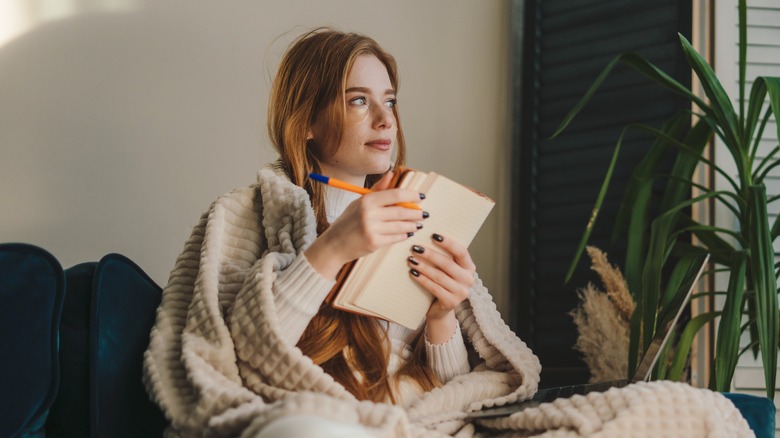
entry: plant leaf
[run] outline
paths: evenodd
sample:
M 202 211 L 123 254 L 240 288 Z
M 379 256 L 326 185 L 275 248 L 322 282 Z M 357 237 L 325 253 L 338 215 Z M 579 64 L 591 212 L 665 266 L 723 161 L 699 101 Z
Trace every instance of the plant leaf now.
M 694 225 L 690 226 L 685 226 L 675 232 L 670 238 L 677 238 L 681 234 L 688 232 L 694 232 L 697 236 L 711 233 L 715 234 L 720 233 L 731 236 L 744 245 L 742 241 L 743 237 L 739 232 L 734 230 L 720 227 L 701 225 Z
M 642 266 L 642 261 L 646 251 L 648 236 L 647 229 L 649 220 L 648 213 L 652 188 L 653 179 L 644 181 L 642 185 L 637 187 L 638 191 L 632 195 L 630 203 L 634 208 L 633 213 L 630 218 L 626 240 L 626 253 L 624 273 L 628 288 L 634 298 L 640 290 Z
M 748 108 L 747 117 L 745 121 L 745 141 L 750 142 L 753 137 L 753 134 L 758 122 L 758 119 L 761 113 L 767 92 L 766 81 L 758 79 L 754 81 L 752 85 L 747 107 Z M 744 88 L 742 91 L 744 94 Z
M 699 161 L 705 163 L 722 176 L 725 180 L 729 182 L 734 191 L 738 191 L 738 186 L 728 173 L 718 166 L 712 161 L 704 157 L 684 143 L 670 136 L 666 133 L 650 126 L 639 124 L 629 125 L 629 126 L 646 131 L 658 137 L 666 139 L 669 144 L 677 148 L 682 152 L 686 153 L 698 158 Z
M 776 146 L 766 157 L 765 156 L 756 168 L 753 174 L 753 179 L 755 183 L 761 183 L 771 169 L 777 166 L 777 165 L 780 160 L 775 160 L 774 158 L 780 151 L 780 146 Z M 768 168 L 759 174 L 764 166 Z
M 648 251 L 644 266 L 642 277 L 641 297 L 642 307 L 637 306 L 635 312 L 640 311 L 642 315 L 642 321 L 641 325 L 642 339 L 641 347 L 643 352 L 650 343 L 655 332 L 660 293 L 662 273 L 666 255 L 669 253 L 668 242 L 668 237 L 673 226 L 677 215 L 676 211 L 670 214 L 664 213 L 652 222 Z
M 628 184 L 614 225 L 612 239 L 616 241 L 622 232 L 626 231 L 626 252 L 624 274 L 630 292 L 635 295 L 640 289 L 642 267 L 647 245 L 652 189 L 661 164 L 661 160 L 669 149 L 669 141 L 663 137 L 657 136 L 655 141 L 633 172 Z M 681 113 L 662 125 L 661 131 L 669 133 L 670 137 L 675 137 L 690 128 L 690 116 L 686 113 Z
M 710 192 L 682 202 L 660 215 L 652 222 L 650 240 L 642 277 L 642 288 L 638 296 L 636 312 L 642 312 L 642 320 L 640 329 L 642 333 L 642 342 L 638 345 L 643 349 L 648 345 L 654 334 L 660 295 L 662 272 L 667 258 L 675 242 L 670 242 L 669 237 L 681 210 L 700 201 L 716 196 L 721 192 Z
M 754 294 L 756 325 L 764 372 L 767 395 L 770 399 L 774 398 L 777 367 L 778 337 L 778 331 L 780 320 L 778 313 L 777 286 L 773 272 L 774 256 L 768 221 L 765 185 L 754 185 L 749 187 L 750 199 L 750 212 L 747 227 L 752 230 L 750 242 L 750 266 L 752 283 Z
M 661 211 L 665 211 L 690 196 L 691 190 L 691 184 L 689 183 L 696 168 L 702 157 L 703 152 L 713 134 L 708 124 L 700 120 L 694 126 L 687 134 L 683 142 L 689 148 L 685 151 L 677 154 L 670 176 L 676 177 L 670 180 L 661 202 Z
M 744 120 L 744 101 L 746 76 L 746 70 L 747 64 L 746 60 L 747 56 L 747 9 L 746 0 L 739 0 L 738 4 L 739 26 L 739 94 L 740 124 L 742 124 Z
M 779 166 L 780 166 L 780 160 L 775 160 L 770 164 L 754 179 L 754 183 L 759 184 L 763 184 L 765 179 L 769 173 L 770 172 L 775 168 Z
M 667 374 L 668 368 L 668 357 L 674 350 L 672 343 L 673 339 L 669 339 L 664 345 L 660 352 L 657 360 L 651 372 L 650 380 L 668 380 Z
M 633 200 L 642 189 L 641 187 L 651 181 L 658 173 L 662 158 L 669 148 L 667 139 L 657 137 L 642 159 L 633 170 L 625 191 L 624 200 L 618 213 L 612 237 L 614 241 L 627 229 L 632 216 L 634 215 L 635 209 L 643 205 Z M 671 120 L 664 122 L 660 128 L 661 132 L 668 133 L 670 137 L 677 138 L 686 128 L 690 130 L 690 115 L 686 113 L 681 113 L 674 116 Z
M 658 308 L 657 313 L 662 314 L 666 312 L 670 303 L 673 301 L 675 292 L 682 293 L 684 292 L 680 291 L 680 286 L 686 275 L 693 261 L 697 256 L 697 254 L 692 252 L 683 255 L 677 262 L 668 279 L 660 305 Z M 686 289 L 684 293 L 688 292 Z
M 722 130 L 726 141 L 724 143 L 731 153 L 740 169 L 744 166 L 748 152 L 742 143 L 741 128 L 730 99 L 712 69 L 706 61 L 691 45 L 683 35 L 679 34 L 684 53 L 693 70 L 696 74 L 705 93 L 710 100 L 710 107 L 712 114 Z
M 584 232 L 576 250 L 575 254 L 565 278 L 564 283 L 568 282 L 573 274 L 579 260 L 586 247 L 589 237 L 595 225 L 602 204 L 608 190 L 622 144 L 623 139 L 626 132 L 629 127 L 625 127 L 621 132 L 614 150 L 611 161 L 601 187 Z
M 642 74 L 663 87 L 696 103 L 705 113 L 709 113 L 709 106 L 700 98 L 694 94 L 686 87 L 638 54 L 633 52 L 625 52 L 615 57 L 602 71 L 584 95 L 566 116 L 558 127 L 550 137 L 552 139 L 560 135 L 582 109 L 589 101 L 616 65 L 621 62 L 633 68 Z
M 680 381 L 685 367 L 692 343 L 696 335 L 703 326 L 716 318 L 720 312 L 709 312 L 700 314 L 692 318 L 686 325 L 679 338 L 672 363 L 666 375 L 666 380 Z
M 629 322 L 629 346 L 628 371 L 631 375 L 636 369 L 639 358 L 639 344 L 641 340 L 642 310 L 645 305 L 642 293 L 635 293 L 635 300 L 636 306 Z M 629 374 L 626 378 L 632 378 Z
M 733 252 L 732 259 L 732 264 L 726 298 L 718 327 L 716 343 L 716 354 L 714 362 L 715 390 L 723 392 L 729 390 L 735 367 L 739 356 L 742 312 L 744 297 L 747 256 L 744 250 Z
M 780 77 L 758 77 L 755 81 L 762 81 L 766 83 L 766 86 L 769 97 L 770 106 L 773 112 L 776 122 L 778 121 L 778 117 L 780 114 Z M 776 138 L 780 139 L 780 123 L 776 123 L 777 134 Z
M 750 162 L 753 163 L 754 161 L 760 145 L 760 141 L 763 136 L 763 133 L 770 117 L 772 114 L 772 109 L 771 104 L 765 112 L 760 125 L 759 124 L 758 130 L 753 137 L 753 145 L 751 149 Z

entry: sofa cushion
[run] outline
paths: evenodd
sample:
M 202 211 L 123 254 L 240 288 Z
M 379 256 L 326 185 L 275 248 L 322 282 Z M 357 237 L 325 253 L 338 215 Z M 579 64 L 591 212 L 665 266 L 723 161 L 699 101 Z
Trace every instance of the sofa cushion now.
M 34 245 L 15 243 L 0 244 L 0 334 L 0 352 L 0 436 L 44 436 L 43 426 L 56 393 L 59 378 L 58 355 L 58 329 L 65 290 L 65 280 L 61 265 L 50 253 Z
M 59 390 L 55 401 L 51 408 L 46 426 L 46 436 L 51 438 L 66 437 L 90 437 L 89 428 L 89 333 L 90 310 L 93 280 L 97 262 L 88 262 L 79 264 L 65 270 L 66 284 L 66 292 L 60 326 L 60 354 L 59 358 L 61 375 Z
M 90 331 L 91 406 L 92 410 L 91 425 L 92 436 L 107 437 L 150 437 L 161 436 L 166 423 L 160 409 L 149 399 L 142 382 L 142 369 L 143 355 L 148 345 L 151 329 L 155 321 L 156 309 L 161 299 L 161 288 L 127 257 L 117 254 L 109 254 L 99 261 L 93 282 Z

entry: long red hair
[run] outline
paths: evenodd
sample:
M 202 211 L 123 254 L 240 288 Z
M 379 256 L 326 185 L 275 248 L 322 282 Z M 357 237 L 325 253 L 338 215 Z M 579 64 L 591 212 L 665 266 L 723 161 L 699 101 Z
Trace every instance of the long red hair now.
M 312 143 L 307 143 L 307 134 L 316 117 L 324 117 L 334 127 L 330 138 L 324 139 L 321 144 L 338 145 L 342 136 L 345 105 L 345 90 L 347 76 L 356 58 L 366 54 L 376 56 L 386 67 L 392 86 L 398 91 L 398 76 L 395 60 L 372 39 L 362 35 L 321 28 L 302 35 L 293 42 L 283 57 L 272 87 L 268 113 L 268 128 L 270 139 L 280 156 L 278 164 L 295 184 L 304 188 L 309 194 L 317 221 L 317 231 L 320 235 L 329 225 L 326 217 L 324 189 L 321 185 L 311 183 L 308 177 L 310 172 L 320 173 L 319 155 L 321 151 Z M 298 347 L 358 399 L 377 401 L 396 401 L 392 390 L 398 379 L 408 377 L 419 384 L 422 389 L 429 390 L 440 384 L 427 363 L 423 338 L 419 333 L 413 344 L 413 355 L 392 378 L 387 373 L 390 343 L 386 332 L 376 319 L 336 310 L 324 303 L 301 337 Z M 405 164 L 405 144 L 397 106 L 393 109 L 398 127 L 397 136 L 396 168 Z M 368 175 L 365 186 L 370 186 L 383 175 Z

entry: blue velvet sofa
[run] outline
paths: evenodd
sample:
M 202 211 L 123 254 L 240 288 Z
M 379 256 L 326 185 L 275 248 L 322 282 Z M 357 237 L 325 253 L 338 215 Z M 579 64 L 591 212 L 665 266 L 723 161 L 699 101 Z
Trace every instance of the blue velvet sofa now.
M 22 243 L 0 244 L 0 378 L 0 437 L 160 437 L 167 423 L 160 410 L 149 399 L 141 382 L 142 359 L 162 290 L 133 262 L 120 254 L 109 254 L 97 262 L 82 263 L 64 270 L 55 257 L 42 248 Z M 770 399 L 728 392 L 727 396 L 745 417 L 758 438 L 774 437 L 775 407 Z
M 0 244 L 0 397 L 0 437 L 160 437 L 167 422 L 161 412 L 149 399 L 141 382 L 142 360 L 162 290 L 132 261 L 120 254 L 109 254 L 97 262 L 82 263 L 64 270 L 54 256 L 41 248 L 26 244 Z

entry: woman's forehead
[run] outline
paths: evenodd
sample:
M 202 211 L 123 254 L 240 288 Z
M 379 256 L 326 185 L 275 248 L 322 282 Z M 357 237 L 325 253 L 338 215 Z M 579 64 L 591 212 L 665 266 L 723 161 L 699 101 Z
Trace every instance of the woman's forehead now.
M 371 89 L 371 91 L 379 91 L 385 93 L 393 94 L 394 90 L 386 66 L 375 56 L 371 54 L 359 55 L 355 60 L 347 76 L 346 86 L 346 90 L 357 89 L 356 91 L 366 91 L 365 88 Z

